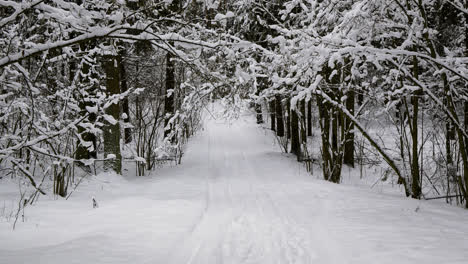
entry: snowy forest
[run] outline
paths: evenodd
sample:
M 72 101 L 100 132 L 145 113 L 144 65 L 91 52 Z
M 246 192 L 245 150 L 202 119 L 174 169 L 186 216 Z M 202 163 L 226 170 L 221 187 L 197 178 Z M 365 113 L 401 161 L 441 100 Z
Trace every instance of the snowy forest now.
M 468 262 L 468 45 L 468 0 L 72 0 L 0 0 L 0 263 L 115 263 L 454 263 Z

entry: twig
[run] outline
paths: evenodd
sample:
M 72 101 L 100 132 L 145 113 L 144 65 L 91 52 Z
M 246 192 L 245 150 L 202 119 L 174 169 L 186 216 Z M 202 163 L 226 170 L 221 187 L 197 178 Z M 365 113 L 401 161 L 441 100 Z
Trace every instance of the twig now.
M 21 187 L 21 181 L 19 181 L 19 184 L 20 198 L 18 202 L 18 209 L 15 216 L 15 220 L 13 226 L 13 230 L 15 229 L 18 218 L 21 211 L 22 208 L 23 210 L 23 218 L 24 216 L 24 207 L 26 204 L 26 202 L 22 204 L 25 195 L 26 194 L 22 192 Z
M 40 189 L 40 185 L 37 185 L 34 180 L 32 176 L 29 171 L 22 166 L 18 163 L 16 161 L 12 160 L 11 162 L 27 177 L 34 188 L 41 193 L 41 194 L 46 195 L 46 193 Z
M 72 194 L 80 184 L 86 176 L 88 176 L 92 174 L 85 171 L 85 173 L 80 179 L 74 187 L 73 189 L 68 195 L 65 200 L 68 200 Z
M 428 198 L 424 198 L 424 200 L 432 200 L 439 199 L 450 198 L 454 198 L 461 197 L 461 195 L 448 195 L 448 196 L 432 197 Z

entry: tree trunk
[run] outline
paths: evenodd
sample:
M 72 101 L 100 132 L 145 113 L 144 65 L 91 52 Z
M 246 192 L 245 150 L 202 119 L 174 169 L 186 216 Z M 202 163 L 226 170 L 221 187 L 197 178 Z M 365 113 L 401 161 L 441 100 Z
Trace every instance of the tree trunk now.
M 468 159 L 467 155 L 468 147 L 468 138 L 463 139 L 462 137 L 461 141 L 459 138 L 459 141 L 462 145 L 460 146 L 462 149 L 464 142 L 464 150 L 460 152 L 463 159 L 464 177 L 465 184 L 464 188 L 460 188 L 464 191 L 465 201 L 465 206 L 468 210 Z M 468 56 L 468 15 L 466 12 L 465 14 L 465 26 L 464 24 L 465 32 L 465 50 L 464 52 L 465 56 Z M 465 131 L 468 132 L 468 101 L 464 101 L 464 115 Z M 465 0 L 464 3 L 465 10 L 468 9 L 468 0 Z M 460 137 L 462 133 L 458 130 L 458 137 Z
M 411 170 L 412 180 L 412 198 L 420 199 L 421 194 L 420 171 L 419 165 L 418 130 L 419 101 L 420 90 L 414 92 L 414 94 L 411 98 L 411 103 L 413 107 L 412 122 L 411 130 L 412 144 Z M 413 65 L 413 73 L 416 79 L 418 79 L 418 63 L 416 58 L 414 58 Z
M 318 109 L 319 115 L 319 123 L 321 135 L 322 147 L 321 145 L 322 167 L 323 174 L 325 180 L 329 180 L 331 178 L 332 158 L 330 152 L 330 120 L 329 115 L 330 111 L 330 107 L 329 103 L 323 103 L 321 98 L 317 94 L 317 99 L 316 101 Z
M 103 130 L 104 144 L 104 153 L 106 158 L 110 155 L 115 155 L 115 159 L 106 161 L 105 160 L 104 167 L 105 170 L 113 169 L 117 174 L 121 174 L 121 161 L 122 161 L 120 149 L 120 125 L 118 121 L 120 114 L 120 108 L 118 103 L 114 103 L 106 109 L 106 114 L 112 116 L 114 123 L 107 120 Z M 104 56 L 104 67 L 106 75 L 106 90 L 107 96 L 112 96 L 120 93 L 119 68 L 117 56 Z
M 301 100 L 300 103 L 300 109 L 301 115 L 300 122 L 301 138 L 303 143 L 305 143 L 307 142 L 306 125 L 306 104 L 305 100 Z
M 290 98 L 287 98 L 286 111 L 287 116 L 286 117 L 286 126 L 287 138 L 290 139 L 291 139 L 291 109 Z
M 339 119 L 339 115 L 335 108 L 333 107 L 331 110 L 331 144 L 333 151 L 334 152 L 338 150 L 339 143 L 338 141 Z
M 465 13 L 464 18 L 465 16 L 465 26 L 464 24 L 465 32 L 465 40 L 464 38 L 465 48 L 464 53 L 465 57 L 468 57 L 468 13 Z M 465 130 L 468 134 L 468 101 L 466 100 L 465 99 L 464 106 L 464 120 Z M 465 0 L 464 6 L 466 11 L 468 8 L 468 0 Z M 465 141 L 465 149 L 467 149 L 468 151 L 468 139 L 466 140 Z M 464 202 L 466 202 L 466 206 L 468 209 L 468 199 Z M 468 190 L 468 183 L 467 181 L 466 186 L 467 192 Z
M 363 104 L 364 100 L 364 91 L 365 93 L 364 89 L 359 89 L 357 98 L 358 98 L 357 102 L 358 106 L 361 106 Z
M 355 151 L 354 142 L 354 124 L 350 119 L 349 117 L 345 117 L 345 134 L 344 157 L 344 163 L 354 168 L 354 149 Z M 346 106 L 347 110 L 353 115 L 354 115 L 354 111 L 355 97 L 354 90 L 351 88 L 347 93 Z
M 276 122 L 275 111 L 276 113 L 275 101 L 273 98 L 269 103 L 269 109 L 271 121 L 271 130 L 276 131 Z
M 79 140 L 77 143 L 77 148 L 75 154 L 75 158 L 79 160 L 82 159 L 86 159 L 97 158 L 97 139 L 95 134 L 90 132 L 85 128 L 78 124 L 78 134 L 80 134 L 83 141 L 86 142 L 91 143 L 92 146 L 87 146 L 83 145 Z M 86 108 L 95 106 L 93 102 L 87 98 L 80 98 L 79 102 L 80 111 L 83 116 L 88 114 L 88 123 L 95 123 L 96 119 L 96 113 L 89 113 Z M 83 63 L 81 71 L 83 76 L 87 76 L 80 81 L 88 84 L 90 83 L 89 78 L 90 65 L 86 62 Z M 71 79 L 74 78 L 76 68 L 71 66 Z M 82 46 L 83 50 L 86 46 Z M 93 91 L 89 91 L 90 93 L 95 92 Z
M 282 137 L 284 136 L 284 131 L 283 114 L 283 110 L 282 103 L 280 95 L 276 95 L 275 100 L 276 101 L 275 105 L 276 109 L 275 108 L 276 114 L 276 123 L 277 127 L 276 128 L 277 136 Z
M 291 153 L 297 156 L 297 159 L 300 160 L 301 158 L 300 138 L 299 137 L 299 120 L 298 115 L 296 111 L 296 109 L 290 111 L 291 113 Z
M 257 103 L 255 103 L 256 119 L 256 123 L 259 124 L 263 124 L 264 122 L 263 120 L 262 109 L 261 105 Z
M 405 161 L 405 148 L 403 134 L 405 130 L 404 127 L 405 117 L 404 119 L 405 114 L 403 112 L 402 114 L 401 106 L 399 106 L 398 109 L 398 120 L 400 128 L 399 138 L 399 142 L 400 144 L 399 146 L 401 161 L 403 165 Z M 405 179 L 402 177 L 398 177 L 397 185 L 398 184 L 403 184 L 405 183 Z
M 120 51 L 119 54 L 120 76 L 121 93 L 125 93 L 128 89 L 127 84 L 127 76 L 125 66 L 123 62 L 123 58 L 125 55 L 125 51 Z M 122 113 L 124 116 L 123 120 L 125 124 L 130 125 L 130 121 L 129 100 L 127 95 L 122 101 Z M 125 144 L 131 143 L 132 141 L 132 132 L 131 128 L 127 127 L 124 130 L 124 140 Z
M 451 140 L 450 136 L 451 130 L 450 122 L 447 122 L 446 125 L 446 143 L 445 141 L 446 147 L 446 159 L 447 165 L 446 163 L 447 191 L 447 196 L 451 195 L 450 194 L 450 181 L 454 179 L 455 176 L 456 178 L 456 168 L 453 167 L 453 157 L 451 149 Z
M 464 120 L 465 130 L 468 134 L 468 102 L 464 102 Z M 468 139 L 465 143 L 465 149 L 468 149 Z
M 312 100 L 309 100 L 307 103 L 307 134 L 308 136 L 312 136 Z
M 164 111 L 164 118 L 165 116 L 164 125 L 164 137 L 168 137 L 172 130 L 172 125 L 168 128 L 169 121 L 173 117 L 174 113 L 174 98 L 175 82 L 174 63 L 172 60 L 173 56 L 169 51 L 166 55 L 166 67 L 165 86 L 166 90 L 165 94 Z M 172 142 L 173 138 L 168 139 Z
M 332 153 L 331 152 L 332 160 L 332 167 L 331 176 L 330 180 L 335 183 L 339 183 L 341 178 L 342 156 L 342 149 L 341 142 L 343 125 L 343 119 L 340 111 L 334 107 L 331 109 L 332 115 L 332 133 L 331 137 L 332 137 L 331 147 Z M 341 133 L 339 133 L 340 131 L 341 129 Z
M 268 85 L 269 81 L 267 77 L 257 77 L 257 89 L 256 94 L 257 96 L 261 94 L 262 91 L 268 88 Z M 260 103 L 256 102 L 255 104 L 255 108 L 257 120 L 257 124 L 262 124 L 264 123 L 262 111 L 262 107 Z
M 321 153 L 323 162 L 322 165 L 325 180 L 328 180 L 338 184 L 341 180 L 341 172 L 343 161 L 343 146 L 342 141 L 344 134 L 344 119 L 339 108 L 328 102 L 322 102 L 323 98 L 317 94 L 317 105 L 319 110 L 322 147 L 322 153 Z M 329 96 L 331 100 L 339 102 L 342 97 L 341 93 L 338 87 L 342 80 L 342 71 L 340 67 L 337 67 L 337 72 L 330 81 L 330 85 L 326 84 L 320 89 L 324 96 Z M 329 80 L 333 70 L 325 65 L 322 70 L 322 74 L 325 76 L 325 80 Z
M 458 176 L 457 181 L 462 194 L 465 200 L 465 206 L 468 210 L 468 155 L 466 146 L 468 139 L 466 139 L 462 132 L 464 131 L 457 125 L 455 129 L 456 130 L 460 154 L 460 157 L 462 161 L 463 167 L 463 176 Z M 446 105 L 449 112 L 453 117 L 455 119 L 456 123 L 460 124 L 456 111 L 455 105 L 453 101 L 446 74 L 442 74 L 442 78 L 444 83 L 444 90 L 446 98 Z

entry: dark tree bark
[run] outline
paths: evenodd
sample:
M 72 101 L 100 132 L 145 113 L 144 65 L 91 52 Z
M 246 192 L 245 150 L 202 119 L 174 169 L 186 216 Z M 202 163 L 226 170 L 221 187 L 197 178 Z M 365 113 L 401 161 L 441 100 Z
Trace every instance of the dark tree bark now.
M 275 112 L 276 112 L 275 100 L 273 98 L 269 103 L 269 109 L 271 121 L 271 130 L 276 131 L 276 116 Z
M 468 208 L 468 159 L 467 155 L 468 147 L 468 138 L 460 138 L 462 135 L 461 131 L 457 131 L 461 147 L 465 150 L 460 151 L 463 161 L 464 175 L 463 175 L 465 186 L 460 188 L 464 194 L 465 202 L 465 208 Z M 468 15 L 466 12 L 464 16 L 465 18 L 465 26 L 464 24 L 465 32 L 465 48 L 464 52 L 465 56 L 468 56 Z M 464 105 L 464 118 L 465 130 L 468 134 L 468 101 L 465 100 Z M 468 9 L 468 0 L 464 0 L 464 5 L 465 9 Z M 461 146 L 466 146 L 464 148 Z M 461 177 L 460 178 L 461 181 Z
M 465 130 L 468 134 L 468 102 L 465 102 L 464 105 L 464 120 Z M 468 149 L 468 139 L 465 143 L 465 149 Z
M 322 145 L 322 157 L 323 161 L 322 166 L 325 179 L 335 183 L 340 183 L 341 179 L 341 173 L 343 162 L 343 151 L 344 147 L 342 141 L 344 134 L 344 119 L 341 110 L 328 102 L 321 102 L 322 98 L 317 95 L 317 103 L 319 110 Z M 330 85 L 326 85 L 322 88 L 322 92 L 327 94 L 335 101 L 340 101 L 342 95 L 337 86 L 341 81 L 341 74 L 342 70 L 339 66 L 337 69 L 338 73 L 333 76 L 330 81 Z M 322 73 L 326 76 L 326 80 L 329 80 L 332 69 L 325 66 Z
M 464 41 L 465 47 L 464 53 L 465 57 L 468 57 L 468 15 L 466 12 L 464 16 L 465 18 L 465 37 Z M 468 134 L 468 101 L 464 101 L 464 120 L 465 130 Z M 464 0 L 464 5 L 465 9 L 468 9 L 468 0 Z M 465 149 L 467 149 L 468 151 L 468 139 L 466 139 L 465 142 Z M 468 179 L 464 179 L 467 181 L 465 184 L 468 192 Z M 467 198 L 465 202 L 467 209 L 468 207 L 468 195 Z
M 125 93 L 128 89 L 127 84 L 127 78 L 126 69 L 123 60 L 124 55 L 125 57 L 125 52 L 123 49 L 119 54 L 120 77 L 121 93 Z M 124 117 L 123 120 L 126 124 L 130 124 L 130 118 L 129 103 L 128 96 L 126 96 L 122 101 L 121 109 L 123 114 L 125 115 L 125 119 Z M 131 128 L 128 127 L 124 129 L 124 142 L 127 144 L 132 142 L 132 132 Z
M 412 197 L 418 199 L 420 198 L 421 194 L 420 172 L 419 161 L 418 126 L 419 104 L 419 96 L 421 95 L 421 91 L 419 90 L 414 92 L 414 94 L 411 98 L 411 103 L 413 108 L 413 112 L 411 117 L 412 121 L 411 129 L 412 147 L 411 164 L 412 186 L 411 184 L 412 190 Z M 416 57 L 413 60 L 413 73 L 415 78 L 418 79 L 419 72 L 418 67 L 418 63 Z
M 216 24 L 216 22 L 214 22 L 215 15 L 217 14 L 217 10 L 213 8 L 211 8 L 205 11 L 206 16 L 207 26 L 208 29 L 212 29 L 215 28 Z
M 323 103 L 321 99 L 318 94 L 316 102 L 318 107 L 319 117 L 319 124 L 321 132 L 321 138 L 322 144 L 321 148 L 322 162 L 322 169 L 325 180 L 330 180 L 331 176 L 331 168 L 333 167 L 332 160 L 332 156 L 330 152 L 330 116 L 329 118 L 330 111 L 330 107 L 329 103 Z
M 330 180 L 335 183 L 340 183 L 341 179 L 341 173 L 343 162 L 343 157 L 344 147 L 345 146 L 341 145 L 344 135 L 344 120 L 342 112 L 336 107 L 332 107 L 332 121 L 331 119 L 332 127 L 332 140 L 331 149 L 332 149 L 331 153 L 332 159 L 331 176 Z M 340 92 L 336 89 L 334 92 L 335 101 L 337 101 L 341 96 Z
M 300 124 L 301 138 L 303 143 L 305 143 L 307 142 L 306 125 L 306 103 L 304 99 L 300 101 L 300 111 L 301 113 Z
M 75 159 L 86 159 L 97 158 L 97 138 L 95 134 L 90 132 L 85 128 L 79 125 L 78 126 L 78 132 L 81 136 L 82 140 L 86 142 L 91 142 L 92 148 L 85 146 L 79 142 L 77 144 L 77 148 L 75 154 Z M 80 111 L 83 116 L 88 114 L 88 121 L 93 124 L 97 118 L 95 113 L 88 113 L 86 107 L 92 107 L 96 105 L 91 101 L 86 98 L 79 98 L 79 102 Z M 89 77 L 90 71 L 90 65 L 85 61 L 82 66 L 81 73 L 82 71 L 82 76 L 86 76 L 80 80 L 84 83 L 90 83 Z M 74 78 L 77 69 L 74 63 L 72 63 L 70 69 L 71 73 L 70 79 Z M 86 49 L 86 45 L 82 44 L 80 49 Z M 94 93 L 91 89 L 89 92 Z
M 349 117 L 345 117 L 345 134 L 344 157 L 344 163 L 352 167 L 354 167 L 354 152 L 355 148 L 354 139 L 354 122 L 351 121 Z M 347 93 L 346 106 L 347 109 L 353 116 L 354 114 L 355 95 L 353 89 L 350 89 Z
M 286 120 L 286 126 L 287 138 L 290 139 L 291 139 L 291 108 L 290 101 L 289 97 L 287 100 L 286 109 L 286 115 L 287 113 Z
M 174 71 L 175 69 L 173 60 L 173 56 L 169 51 L 166 56 L 166 67 L 165 86 L 166 90 L 165 94 L 164 111 L 165 115 L 164 126 L 165 127 L 164 134 L 166 138 L 171 132 L 172 128 L 167 128 L 170 120 L 174 114 L 174 103 L 175 75 Z M 170 138 L 171 142 L 174 138 Z
M 446 163 L 447 183 L 447 195 L 451 194 L 450 193 L 450 183 L 454 176 L 457 176 L 451 173 L 456 173 L 453 169 L 453 157 L 451 149 L 451 140 L 450 136 L 451 132 L 451 126 L 450 122 L 446 122 L 446 140 L 445 144 L 446 148 L 446 159 L 447 165 Z
M 276 128 L 277 136 L 282 137 L 284 136 L 284 131 L 283 114 L 283 110 L 282 103 L 280 95 L 276 95 L 275 100 L 276 101 L 275 104 L 276 110 L 275 108 L 276 114 L 276 123 L 277 127 Z
M 338 150 L 339 143 L 338 140 L 339 120 L 339 115 L 338 111 L 334 108 L 332 108 L 331 113 L 332 111 L 331 118 L 331 144 L 333 151 L 334 152 Z
M 107 120 L 103 130 L 104 144 L 104 152 L 106 159 L 110 154 L 115 155 L 115 159 L 111 160 L 105 161 L 104 166 L 105 170 L 113 169 L 117 174 L 121 174 L 122 159 L 120 149 L 120 125 L 118 121 L 120 114 L 120 107 L 118 103 L 114 103 L 106 109 L 106 114 L 112 116 L 116 122 L 114 123 L 108 122 Z M 120 68 L 118 64 L 119 60 L 116 56 L 104 56 L 104 67 L 106 75 L 106 92 L 109 97 L 120 93 L 120 82 L 119 78 L 120 72 Z
M 358 106 L 361 106 L 363 104 L 364 100 L 364 96 L 365 90 L 363 89 L 359 89 L 358 91 L 357 102 Z
M 402 105 L 400 102 L 398 105 L 397 103 L 398 109 L 398 116 L 397 116 L 401 132 L 399 134 L 400 151 L 400 155 L 402 162 L 405 162 L 405 151 L 403 135 L 405 120 L 405 114 L 402 110 Z M 399 176 L 398 179 L 397 184 L 405 184 L 405 180 L 404 178 Z M 403 100 L 406 100 L 404 97 Z M 362 156 L 361 159 L 363 158 Z
M 457 176 L 457 182 L 461 192 L 465 200 L 465 206 L 468 210 L 468 148 L 465 147 L 468 143 L 463 133 L 463 128 L 456 125 L 455 129 L 458 141 L 459 149 L 459 156 L 462 162 L 463 168 L 463 175 Z M 460 123 L 457 115 L 456 110 L 455 104 L 451 94 L 446 74 L 442 74 L 442 78 L 444 85 L 444 90 L 447 109 L 450 114 L 454 119 L 455 122 L 459 124 Z
M 257 77 L 257 88 L 256 95 L 259 96 L 263 90 L 264 90 L 268 88 L 269 81 L 267 77 Z M 255 108 L 257 120 L 257 124 L 262 124 L 264 123 L 262 111 L 262 107 L 260 103 L 256 102 L 255 103 Z M 267 108 L 269 108 L 269 104 L 267 104 Z M 260 59 L 261 58 L 257 58 L 258 62 Z
M 299 161 L 301 158 L 301 151 L 299 133 L 300 128 L 299 125 L 299 120 L 298 115 L 295 108 L 295 110 L 290 110 L 291 114 L 291 150 L 290 152 L 295 155 Z
M 309 100 L 307 103 L 307 134 L 308 136 L 312 136 L 312 100 Z
M 262 124 L 264 123 L 263 118 L 262 112 L 261 105 L 257 103 L 255 103 L 256 119 L 256 123 L 258 124 Z

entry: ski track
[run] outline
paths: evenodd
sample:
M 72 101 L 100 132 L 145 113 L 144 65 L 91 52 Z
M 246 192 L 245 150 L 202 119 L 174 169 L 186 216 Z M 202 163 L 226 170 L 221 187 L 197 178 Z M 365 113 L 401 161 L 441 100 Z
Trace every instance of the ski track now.
M 207 122 L 205 136 L 209 166 L 205 173 L 211 176 L 205 178 L 208 182 L 206 210 L 201 221 L 197 222 L 196 232 L 185 235 L 182 246 L 178 245 L 173 249 L 174 256 L 169 263 L 188 263 L 192 264 L 213 263 L 241 264 L 268 263 L 292 263 L 296 264 L 315 263 L 374 263 L 379 255 L 386 256 L 375 263 L 393 263 L 395 258 L 404 263 L 412 263 L 418 259 L 404 254 L 414 254 L 411 249 L 405 248 L 402 255 L 391 258 L 390 253 L 402 250 L 396 244 L 401 241 L 406 246 L 404 235 L 388 242 L 391 246 L 385 248 L 385 237 L 379 238 L 380 235 L 395 238 L 383 232 L 368 235 L 359 233 L 366 229 L 365 223 L 356 223 L 354 219 L 360 219 L 360 210 L 373 216 L 379 212 L 376 208 L 366 208 L 368 202 L 372 203 L 372 199 L 382 199 L 381 195 L 365 190 L 362 197 L 355 197 L 356 192 L 339 186 L 323 182 L 318 184 L 307 175 L 302 166 L 290 158 L 286 160 L 279 152 L 279 147 L 273 145 L 274 140 L 268 136 L 247 117 L 232 124 L 211 120 Z M 382 225 L 377 223 L 378 228 L 389 229 L 390 233 L 399 230 L 392 227 L 392 222 L 383 221 Z M 429 263 L 440 263 L 442 256 L 429 260 Z M 345 215 L 347 207 L 356 209 L 349 216 Z M 453 261 L 447 263 L 460 263 L 461 258 L 454 257 Z M 373 252 L 377 249 L 385 249 L 389 252 Z M 430 217 L 424 220 L 437 225 Z M 468 244 L 461 239 L 463 247 L 468 248 Z M 436 242 L 438 237 L 432 237 L 432 243 Z M 462 217 L 467 218 L 463 211 L 460 211 Z M 348 237 L 339 232 L 350 233 Z M 410 224 L 411 229 L 417 228 Z M 397 198 L 401 202 L 404 198 Z
M 257 158 L 261 153 L 271 151 L 271 143 L 264 139 L 258 128 L 252 130 L 252 139 L 242 141 L 232 140 L 239 136 L 245 140 L 245 126 L 246 120 L 238 121 L 244 125 L 236 123 L 231 125 L 218 121 L 212 120 L 207 124 L 206 141 L 208 161 L 207 171 L 201 173 L 207 175 L 206 206 L 202 217 L 195 224 L 193 231 L 187 233 L 173 250 L 174 254 L 170 258 L 169 263 L 278 263 L 311 263 L 313 256 L 313 251 L 307 239 L 308 233 L 305 229 L 300 228 L 294 220 L 275 201 L 276 197 L 272 197 L 270 193 L 272 187 L 267 187 L 264 183 L 265 179 L 273 172 L 264 169 L 256 163 L 269 161 Z M 266 149 L 252 149 L 252 142 L 260 138 L 267 147 Z M 274 183 L 273 188 L 278 190 L 282 188 L 281 181 Z M 250 156 L 252 151 L 255 157 Z M 282 199 L 287 197 L 283 195 Z
M 0 241 L 0 263 L 62 263 L 73 255 L 70 263 L 137 263 L 200 264 L 231 264 L 394 263 L 437 263 L 462 264 L 468 259 L 468 211 L 439 204 L 432 204 L 374 192 L 368 189 L 337 185 L 314 179 L 293 157 L 281 153 L 270 133 L 259 128 L 251 115 L 246 115 L 230 124 L 220 119 L 205 119 L 205 128 L 190 143 L 182 166 L 161 169 L 152 176 L 130 180 L 108 197 L 102 200 L 102 208 L 84 213 L 83 217 L 62 216 L 64 209 L 53 209 L 53 202 L 43 201 L 61 216 L 47 220 L 54 229 L 29 228 L 28 223 L 23 224 L 24 232 L 9 233 L 0 224 L 0 235 L 7 234 L 16 248 L 9 249 L 9 243 Z M 73 223 L 77 226 L 87 226 L 71 233 L 62 223 Z M 28 244 L 19 234 L 31 234 L 36 244 Z M 54 235 L 51 230 L 61 234 L 44 242 L 38 242 L 43 236 Z M 422 208 L 419 213 L 414 212 L 416 207 Z M 75 203 L 80 204 L 79 195 Z M 88 251 L 91 244 L 94 251 Z M 41 212 L 39 203 L 37 214 Z

